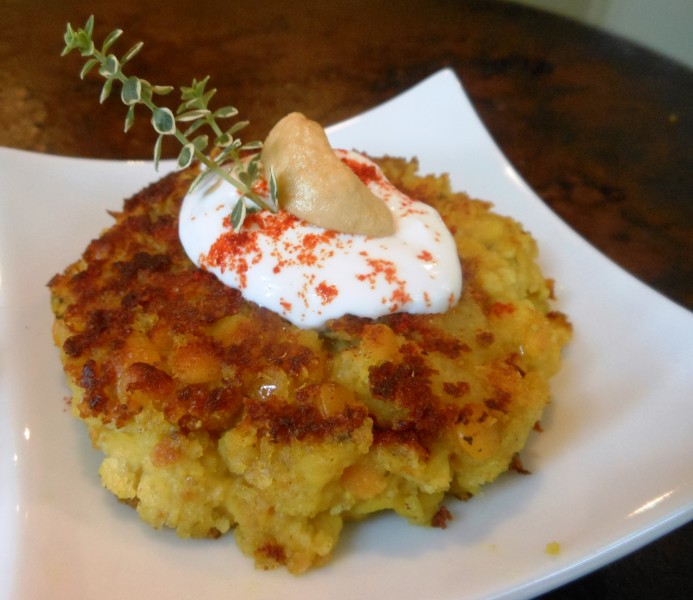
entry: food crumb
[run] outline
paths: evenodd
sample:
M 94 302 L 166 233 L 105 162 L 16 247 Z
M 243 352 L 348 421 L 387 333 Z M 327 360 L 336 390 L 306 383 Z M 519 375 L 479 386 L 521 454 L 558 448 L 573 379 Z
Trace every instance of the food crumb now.
M 559 554 L 561 550 L 560 543 L 554 541 L 547 543 L 545 550 L 545 553 L 552 556 L 555 556 Z
M 431 522 L 431 526 L 442 529 L 446 529 L 448 522 L 454 518 L 446 506 L 440 506 L 440 507 L 433 517 Z

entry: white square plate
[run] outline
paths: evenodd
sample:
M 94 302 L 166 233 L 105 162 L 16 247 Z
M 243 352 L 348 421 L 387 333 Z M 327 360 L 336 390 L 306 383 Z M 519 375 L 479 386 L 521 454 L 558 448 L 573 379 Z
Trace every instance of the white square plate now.
M 522 460 L 534 473 L 528 477 L 507 473 L 472 501 L 447 503 L 455 518 L 447 530 L 417 528 L 389 514 L 347 527 L 331 564 L 297 578 L 282 571 L 260 572 L 237 549 L 231 534 L 218 540 L 180 540 L 170 531 L 154 531 L 100 487 L 97 471 L 101 456 L 91 448 L 84 426 L 69 415 L 64 400 L 68 393 L 52 337 L 47 280 L 79 256 L 90 239 L 111 222 L 105 209 L 120 209 L 123 199 L 158 177 L 149 162 L 118 162 L 61 158 L 0 148 L 0 533 L 0 597 L 9 599 L 82 598 L 258 598 L 354 600 L 399 599 L 522 598 L 540 593 L 611 561 L 685 522 L 693 517 L 693 315 L 635 280 L 582 240 L 534 195 L 491 140 L 452 72 L 442 71 L 390 102 L 330 129 L 332 144 L 380 155 L 419 156 L 422 172 L 450 172 L 454 188 L 493 202 L 497 211 L 517 218 L 538 238 L 545 275 L 557 279 L 558 308 L 571 316 L 576 335 L 566 354 L 564 368 L 553 384 L 554 402 L 543 419 L 544 433 L 533 436 Z M 547 543 L 559 542 L 559 555 L 545 553 Z

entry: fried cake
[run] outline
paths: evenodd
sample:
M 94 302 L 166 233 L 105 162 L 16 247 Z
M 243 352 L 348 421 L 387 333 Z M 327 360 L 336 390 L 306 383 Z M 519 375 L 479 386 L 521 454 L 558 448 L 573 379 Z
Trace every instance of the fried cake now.
M 435 207 L 455 237 L 465 279 L 460 303 L 445 313 L 432 315 L 394 314 L 375 320 L 346 316 L 329 322 L 324 330 L 299 329 L 273 313 L 249 302 L 189 261 L 179 242 L 177 217 L 180 204 L 196 172 L 192 169 L 169 175 L 126 201 L 113 226 L 91 242 L 80 259 L 50 281 L 55 338 L 72 394 L 72 412 L 85 422 L 92 442 L 105 456 L 99 472 L 103 485 L 154 527 L 173 527 L 181 537 L 219 536 L 233 529 L 240 548 L 262 569 L 284 565 L 295 574 L 328 561 L 345 520 L 360 519 L 376 511 L 392 510 L 415 524 L 444 527 L 451 515 L 442 502 L 449 497 L 468 498 L 517 462 L 517 456 L 550 399 L 549 378 L 559 370 L 562 348 L 570 338 L 572 328 L 564 315 L 551 309 L 552 285 L 536 264 L 537 245 L 516 221 L 492 213 L 488 204 L 451 191 L 446 176 L 417 176 L 417 162 L 386 158 L 377 161 L 391 181 L 406 193 Z

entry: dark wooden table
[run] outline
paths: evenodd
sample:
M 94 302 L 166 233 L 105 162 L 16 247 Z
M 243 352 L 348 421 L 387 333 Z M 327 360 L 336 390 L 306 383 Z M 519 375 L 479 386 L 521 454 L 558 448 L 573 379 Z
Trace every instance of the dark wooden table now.
M 209 73 L 223 103 L 234 103 L 251 122 L 246 139 L 263 138 L 276 120 L 295 108 L 328 125 L 392 97 L 443 66 L 454 68 L 490 132 L 522 175 L 551 208 L 606 255 L 678 303 L 693 309 L 693 72 L 629 42 L 541 12 L 493 1 L 353 0 L 266 2 L 115 0 L 104 4 L 85 0 L 0 0 L 0 145 L 62 155 L 114 158 L 149 158 L 155 137 L 143 118 L 127 136 L 122 131 L 124 109 L 117 100 L 98 105 L 99 80 L 78 80 L 79 57 L 59 58 L 65 21 L 80 25 L 97 10 L 97 40 L 117 26 L 126 30 L 125 46 L 143 39 L 146 47 L 137 60 L 137 73 L 154 83 L 184 85 Z M 693 552 L 692 523 L 629 556 L 546 596 L 552 598 L 693 598 L 693 578 L 689 573 Z

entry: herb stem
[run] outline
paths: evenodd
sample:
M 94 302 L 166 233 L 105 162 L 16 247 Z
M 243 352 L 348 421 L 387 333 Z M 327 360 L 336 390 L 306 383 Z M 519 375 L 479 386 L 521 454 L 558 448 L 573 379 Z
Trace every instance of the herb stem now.
M 114 80 L 121 84 L 121 100 L 129 107 L 125 122 L 125 132 L 131 127 L 135 116 L 134 108 L 139 103 L 151 110 L 153 127 L 159 135 L 154 148 L 154 161 L 157 168 L 161 155 L 162 140 L 166 136 L 174 136 L 182 146 L 177 162 L 179 168 L 188 167 L 195 158 L 205 167 L 190 185 L 192 189 L 211 176 L 216 175 L 235 187 L 240 194 L 231 215 L 232 224 L 236 232 L 241 227 L 248 210 L 245 200 L 249 200 L 262 209 L 277 212 L 276 184 L 272 173 L 269 198 L 265 199 L 253 189 L 259 177 L 259 152 L 250 153 L 263 145 L 259 142 L 243 144 L 236 134 L 248 123 L 243 121 L 237 123 L 225 131 L 217 124 L 217 119 L 234 117 L 238 113 L 232 106 L 223 107 L 214 112 L 209 110 L 208 104 L 216 90 L 204 91 L 209 78 L 193 81 L 191 86 L 181 88 L 181 103 L 175 115 L 170 109 L 158 106 L 153 99 L 154 95 L 168 94 L 173 88 L 169 86 L 155 86 L 143 79 L 125 75 L 121 67 L 140 51 L 142 43 L 136 44 L 119 59 L 114 54 L 107 54 L 110 47 L 122 34 L 122 30 L 115 30 L 106 37 L 101 49 L 97 49 L 92 39 L 94 20 L 92 15 L 84 27 L 76 30 L 68 23 L 64 37 L 65 45 L 62 56 L 76 49 L 87 59 L 81 73 L 82 78 L 98 64 L 100 74 L 106 79 L 101 92 L 101 103 L 109 97 Z M 199 135 L 193 139 L 189 137 L 203 126 L 207 126 L 214 135 L 214 148 L 219 151 L 214 155 L 204 153 L 209 143 L 207 135 Z M 177 122 L 191 122 L 184 132 L 178 127 Z

